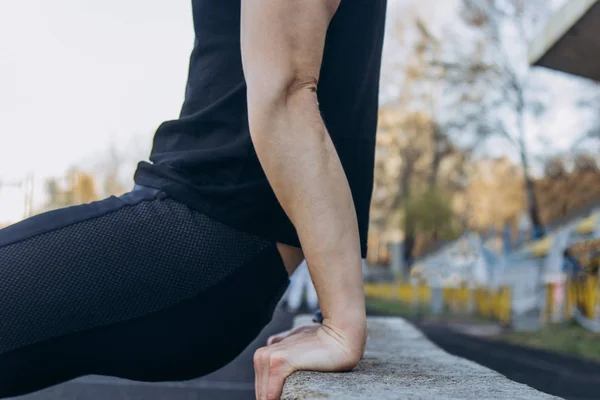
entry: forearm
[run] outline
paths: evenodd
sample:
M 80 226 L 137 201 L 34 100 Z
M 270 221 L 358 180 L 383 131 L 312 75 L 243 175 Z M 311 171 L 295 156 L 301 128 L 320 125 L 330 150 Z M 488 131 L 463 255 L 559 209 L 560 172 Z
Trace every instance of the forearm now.
M 353 330 L 359 335 L 364 328 L 365 311 L 359 236 L 356 214 L 349 186 L 339 158 L 319 112 L 316 94 L 310 87 L 300 87 L 279 98 L 266 102 L 249 98 L 252 137 L 259 158 L 270 184 L 284 209 L 296 227 L 325 320 L 342 329 Z

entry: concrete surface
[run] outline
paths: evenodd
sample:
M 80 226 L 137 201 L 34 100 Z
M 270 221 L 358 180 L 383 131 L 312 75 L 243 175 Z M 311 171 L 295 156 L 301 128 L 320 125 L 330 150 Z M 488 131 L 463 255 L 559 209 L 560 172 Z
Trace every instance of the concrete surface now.
M 433 344 L 417 329 L 402 319 L 374 317 L 368 319 L 369 335 L 365 357 L 353 372 L 345 373 L 328 373 L 304 372 L 296 373 L 287 380 L 282 399 L 292 400 L 331 399 L 358 400 L 363 399 L 483 399 L 557 399 L 522 384 L 511 381 L 498 373 L 467 360 L 450 355 Z M 303 316 L 296 319 L 296 324 L 309 323 L 310 317 Z
M 571 400 L 587 400 L 599 398 L 600 388 L 600 364 L 592 361 L 538 349 L 520 346 L 499 340 L 480 336 L 476 337 L 463 334 L 456 331 L 451 326 L 440 323 L 420 321 L 415 322 L 420 330 L 434 343 L 445 351 L 461 358 L 467 359 L 498 372 L 511 380 L 525 384 L 543 392 Z

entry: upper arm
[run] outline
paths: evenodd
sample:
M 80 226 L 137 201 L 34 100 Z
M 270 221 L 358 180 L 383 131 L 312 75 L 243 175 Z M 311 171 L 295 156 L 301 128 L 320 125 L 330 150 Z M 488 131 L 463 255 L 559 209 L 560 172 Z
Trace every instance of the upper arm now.
M 247 85 L 249 101 L 258 100 L 262 97 L 286 95 L 288 91 L 292 91 L 298 88 L 308 88 L 314 91 L 319 78 L 327 30 L 341 0 L 243 0 L 241 8 L 241 41 L 244 72 Z

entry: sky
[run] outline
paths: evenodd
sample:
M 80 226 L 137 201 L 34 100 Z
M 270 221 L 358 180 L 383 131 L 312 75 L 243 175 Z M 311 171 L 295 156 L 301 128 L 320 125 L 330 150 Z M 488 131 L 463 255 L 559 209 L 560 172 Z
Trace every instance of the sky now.
M 98 2 L 71 0 L 33 0 L 25 2 L 17 0 L 3 0 L 0 4 L 0 49 L 3 59 L 0 65 L 0 158 L 0 176 L 16 176 L 28 170 L 36 173 L 59 174 L 76 158 L 105 145 L 107 140 L 121 141 L 128 135 L 142 132 L 150 134 L 161 121 L 177 116 L 184 90 L 189 51 L 193 42 L 190 9 L 188 1 L 128 0 L 105 0 Z
M 194 42 L 190 0 L 112 0 L 92 1 L 70 0 L 1 0 L 0 5 L 0 181 L 5 183 L 18 182 L 28 175 L 35 175 L 35 198 L 42 199 L 43 183 L 46 178 L 63 175 L 70 166 L 83 164 L 101 155 L 111 143 L 121 149 L 135 148 L 133 153 L 147 156 L 154 131 L 161 122 L 177 117 L 183 99 L 190 51 Z M 0 223 L 20 219 L 23 213 L 23 191 L 5 186 L 0 191 Z M 451 20 L 459 0 L 446 0 L 432 10 L 429 6 L 427 14 L 441 24 Z M 412 0 L 389 0 L 390 8 L 389 16 L 392 21 L 406 11 Z M 388 39 L 386 43 L 386 59 L 395 54 L 403 54 L 398 44 Z M 570 119 L 557 113 L 548 124 L 553 128 Z M 571 79 L 566 79 L 560 87 L 560 76 L 556 87 L 558 92 L 571 90 Z M 394 93 L 382 87 L 382 93 Z
M 36 175 L 38 199 L 44 178 L 63 174 L 68 167 L 95 156 L 112 142 L 121 147 L 132 144 L 132 137 L 140 138 L 136 144 L 149 151 L 153 132 L 161 122 L 177 117 L 183 99 L 189 56 L 193 43 L 193 30 L 190 1 L 138 0 L 112 0 L 92 1 L 70 0 L 1 0 L 0 5 L 0 180 L 7 182 L 20 180 L 29 173 Z M 22 194 L 6 188 L 0 194 L 0 220 L 19 218 L 21 214 Z

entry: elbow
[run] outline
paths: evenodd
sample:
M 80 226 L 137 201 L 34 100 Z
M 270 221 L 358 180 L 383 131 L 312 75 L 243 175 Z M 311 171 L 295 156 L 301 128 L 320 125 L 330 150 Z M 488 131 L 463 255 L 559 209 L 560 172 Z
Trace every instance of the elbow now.
M 292 79 L 284 80 L 281 84 L 280 92 L 287 101 L 294 98 L 299 96 L 310 95 L 317 96 L 318 80 L 316 77 L 308 76 L 304 77 L 298 76 Z
M 247 94 L 249 111 L 252 117 L 257 112 L 264 112 L 269 110 L 285 108 L 296 108 L 304 106 L 311 103 L 318 106 L 317 96 L 318 78 L 311 76 L 295 75 L 284 77 L 272 77 L 256 82 L 249 81 L 247 84 Z
M 255 139 L 257 135 L 261 135 L 272 130 L 274 124 L 284 121 L 291 123 L 290 118 L 299 117 L 320 116 L 317 92 L 318 79 L 314 77 L 307 77 L 296 76 L 286 79 L 274 77 L 257 83 L 248 83 L 247 91 L 248 109 L 248 116 L 251 134 Z

